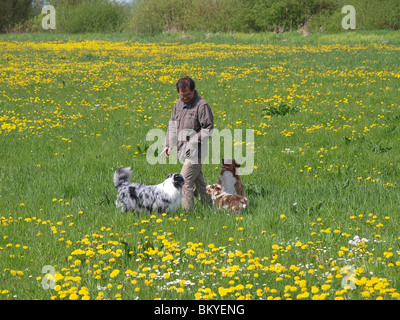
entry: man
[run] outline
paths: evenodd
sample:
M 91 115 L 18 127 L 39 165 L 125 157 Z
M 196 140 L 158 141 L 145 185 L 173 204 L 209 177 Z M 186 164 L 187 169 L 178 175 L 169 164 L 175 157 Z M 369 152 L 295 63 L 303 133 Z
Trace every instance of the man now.
M 166 157 L 168 158 L 173 147 L 177 146 L 178 159 L 184 164 L 180 172 L 185 179 L 182 191 L 182 207 L 186 210 L 190 210 L 194 209 L 194 196 L 203 203 L 211 205 L 211 198 L 206 192 L 206 184 L 203 177 L 202 168 L 203 160 L 207 157 L 208 145 L 208 140 L 211 135 L 213 128 L 213 115 L 211 109 L 205 100 L 200 96 L 195 88 L 195 83 L 190 77 L 185 77 L 178 80 L 176 87 L 180 97 L 175 104 L 169 123 L 166 136 L 165 147 L 161 154 L 165 153 Z

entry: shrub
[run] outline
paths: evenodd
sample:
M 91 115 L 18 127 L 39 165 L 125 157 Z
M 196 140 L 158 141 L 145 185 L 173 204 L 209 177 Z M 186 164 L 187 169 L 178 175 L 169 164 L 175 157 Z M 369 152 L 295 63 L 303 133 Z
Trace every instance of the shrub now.
M 112 32 L 125 31 L 137 33 L 186 32 L 229 32 L 233 31 L 244 32 L 262 32 L 266 31 L 281 32 L 303 29 L 304 33 L 324 31 L 333 32 L 343 32 L 342 21 L 344 15 L 341 11 L 344 3 L 336 0 L 156 0 L 134 0 L 132 5 L 123 4 L 114 0 L 49 0 L 51 4 L 55 6 L 57 14 L 57 31 L 72 33 L 99 32 Z M 352 5 L 356 8 L 356 30 L 400 29 L 400 0 L 349 0 L 345 4 Z M 32 12 L 38 10 L 31 5 L 32 0 L 3 0 L 4 5 L 0 5 L 0 32 L 7 30 L 22 31 L 37 31 L 40 14 L 32 19 Z M 34 0 L 35 5 L 42 0 Z
M 227 31 L 232 31 L 232 19 L 238 11 L 238 5 L 242 0 L 199 0 L 195 1 L 185 0 L 137 0 L 133 8 L 131 15 L 127 22 L 125 30 L 140 33 L 146 33 L 184 31 L 206 31 L 210 32 Z
M 210 32 L 227 31 L 253 32 L 268 31 L 286 31 L 295 30 L 304 25 L 315 15 L 322 13 L 326 15 L 331 15 L 333 11 L 339 7 L 336 0 L 231 0 L 199 0 L 195 1 L 185 0 L 138 0 L 133 10 L 127 29 L 131 31 L 142 33 L 149 33 L 167 31 L 206 31 Z
M 292 107 L 284 103 L 282 103 L 276 107 L 272 106 L 266 107 L 262 110 L 262 115 L 265 117 L 271 117 L 284 116 L 288 114 L 292 114 L 296 113 L 300 111 L 300 109 L 298 106 L 294 107 Z
M 62 32 L 73 33 L 100 32 L 116 32 L 121 31 L 123 25 L 126 18 L 126 11 L 123 5 L 118 3 L 105 0 L 85 0 L 81 1 L 58 1 L 56 6 L 57 14 L 57 30 Z
M 2 0 L 0 7 L 0 32 L 4 32 L 8 29 L 16 24 L 20 24 L 27 20 L 31 17 L 32 11 L 32 0 L 8 0 L 6 1 Z
M 182 22 L 184 16 L 183 14 L 188 8 L 188 2 L 181 0 L 138 0 L 133 9 L 129 20 L 127 30 L 139 33 L 155 33 L 165 31 L 185 31 L 184 25 Z
M 387 29 L 396 30 L 400 29 L 400 2 L 395 0 L 351 0 L 345 3 L 354 6 L 356 10 L 356 30 L 378 30 Z M 312 17 L 312 20 L 310 26 L 311 31 L 317 31 L 322 30 L 330 32 L 341 32 L 345 31 L 342 27 L 341 22 L 344 16 L 341 12 L 342 4 L 338 3 L 334 10 L 324 10 Z

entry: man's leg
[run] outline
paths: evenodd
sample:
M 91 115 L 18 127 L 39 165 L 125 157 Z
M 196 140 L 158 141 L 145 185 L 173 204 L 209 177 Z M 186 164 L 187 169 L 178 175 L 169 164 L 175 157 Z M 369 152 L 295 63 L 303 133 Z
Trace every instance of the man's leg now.
M 194 196 L 193 198 L 194 190 L 194 184 L 196 179 L 198 175 L 201 170 L 201 164 L 194 164 L 189 161 L 185 161 L 181 169 L 181 173 L 185 180 L 182 190 L 182 201 L 181 199 L 182 208 L 186 210 L 194 210 Z
M 212 205 L 212 202 L 211 197 L 206 191 L 206 183 L 205 183 L 203 174 L 201 168 L 194 182 L 195 187 L 194 194 L 196 198 L 206 205 Z

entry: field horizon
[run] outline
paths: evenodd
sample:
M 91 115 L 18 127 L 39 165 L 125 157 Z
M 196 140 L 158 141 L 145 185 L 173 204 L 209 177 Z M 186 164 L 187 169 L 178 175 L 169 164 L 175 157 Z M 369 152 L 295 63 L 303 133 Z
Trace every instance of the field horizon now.
M 54 32 L 22 33 L 8 33 L 0 34 L 0 39 L 7 41 L 32 41 L 36 42 L 47 41 L 61 41 L 104 40 L 113 42 L 130 41 L 136 41 L 145 43 L 154 42 L 177 42 L 182 44 L 200 42 L 223 43 L 264 44 L 335 44 L 362 44 L 369 43 L 398 45 L 400 42 L 399 38 L 400 30 L 382 30 L 358 31 L 355 30 L 336 33 L 332 33 L 324 31 L 310 33 L 306 35 L 302 35 L 299 31 L 284 32 L 280 33 L 268 32 L 251 33 L 235 32 L 184 32 L 180 31 L 176 32 L 166 32 L 150 34 L 145 34 L 125 32 L 111 33 L 81 33 L 71 34 Z

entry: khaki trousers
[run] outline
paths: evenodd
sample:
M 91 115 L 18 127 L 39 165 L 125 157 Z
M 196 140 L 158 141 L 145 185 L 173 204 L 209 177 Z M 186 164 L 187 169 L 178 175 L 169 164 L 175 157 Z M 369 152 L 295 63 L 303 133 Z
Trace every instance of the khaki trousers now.
M 206 193 L 206 183 L 205 183 L 202 171 L 202 163 L 193 163 L 187 160 L 186 160 L 182 166 L 181 173 L 185 180 L 182 190 L 182 201 L 181 199 L 182 208 L 186 210 L 194 210 L 194 197 L 195 197 L 204 204 L 211 205 L 212 201 L 210 195 Z

